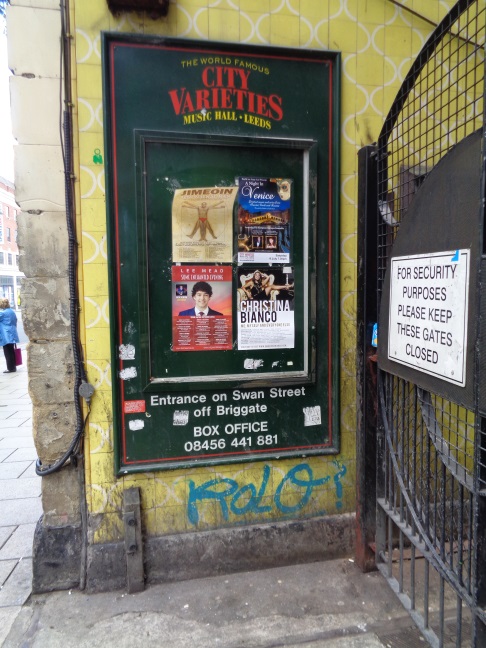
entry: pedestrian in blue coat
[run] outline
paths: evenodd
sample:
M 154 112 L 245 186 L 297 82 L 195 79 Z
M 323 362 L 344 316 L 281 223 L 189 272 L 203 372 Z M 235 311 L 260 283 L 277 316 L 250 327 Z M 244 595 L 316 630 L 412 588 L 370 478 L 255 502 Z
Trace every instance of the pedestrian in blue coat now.
M 15 344 L 19 342 L 19 339 L 17 329 L 17 318 L 14 310 L 10 308 L 9 299 L 5 298 L 0 299 L 0 346 L 3 346 L 4 355 L 6 360 L 7 368 L 4 373 L 16 372 L 15 351 Z

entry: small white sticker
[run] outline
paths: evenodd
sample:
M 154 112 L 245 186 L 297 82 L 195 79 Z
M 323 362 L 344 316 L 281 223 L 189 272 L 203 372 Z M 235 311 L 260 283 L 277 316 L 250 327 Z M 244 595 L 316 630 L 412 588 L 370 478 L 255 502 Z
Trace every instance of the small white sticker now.
M 252 359 L 248 358 L 244 360 L 244 368 L 250 370 L 257 369 L 263 366 L 264 362 L 262 359 Z
M 175 410 L 173 416 L 173 425 L 176 426 L 186 426 L 189 421 L 189 411 L 184 410 L 184 411 Z
M 144 428 L 144 421 L 141 419 L 137 419 L 133 420 L 130 420 L 128 423 L 129 429 L 132 431 L 136 431 L 140 430 Z
M 134 346 L 130 344 L 124 345 L 123 344 L 119 346 L 119 359 L 124 360 L 134 360 L 135 358 L 135 348 Z
M 125 369 L 124 369 L 119 372 L 119 375 L 122 380 L 128 380 L 137 376 L 137 371 L 135 367 L 130 367 Z
M 303 408 L 304 418 L 304 426 L 313 426 L 321 424 L 321 406 L 312 406 Z

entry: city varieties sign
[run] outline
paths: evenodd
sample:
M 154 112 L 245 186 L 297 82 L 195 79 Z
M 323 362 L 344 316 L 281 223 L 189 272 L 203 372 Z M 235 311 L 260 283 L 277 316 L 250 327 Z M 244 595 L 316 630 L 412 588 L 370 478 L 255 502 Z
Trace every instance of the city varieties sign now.
M 175 115 L 181 117 L 183 126 L 201 122 L 223 121 L 236 122 L 240 121 L 267 130 L 272 130 L 272 123 L 281 121 L 284 117 L 283 98 L 275 92 L 263 94 L 254 88 L 254 79 L 258 76 L 267 77 L 265 85 L 269 84 L 270 68 L 254 61 L 236 57 L 198 56 L 181 60 L 182 71 L 195 70 L 199 73 L 199 87 L 188 87 L 187 79 L 181 73 L 181 78 L 186 84 L 169 90 L 168 94 Z

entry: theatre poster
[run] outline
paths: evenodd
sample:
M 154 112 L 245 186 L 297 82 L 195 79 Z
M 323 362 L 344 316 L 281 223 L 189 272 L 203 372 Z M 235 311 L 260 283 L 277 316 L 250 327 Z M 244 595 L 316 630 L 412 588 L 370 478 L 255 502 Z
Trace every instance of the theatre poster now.
M 233 224 L 234 204 L 238 189 L 234 186 L 213 187 L 180 188 L 175 190 L 172 206 L 172 259 L 174 263 L 211 263 L 232 262 L 233 248 Z
M 293 349 L 295 342 L 294 307 L 294 276 L 292 267 L 265 267 L 258 269 L 251 267 L 242 267 L 238 269 L 237 305 L 238 335 L 237 342 L 238 350 L 279 349 Z
M 292 179 L 285 178 L 238 177 L 237 181 L 238 187 L 237 210 L 237 232 L 238 262 L 243 263 L 289 263 L 291 248 L 291 227 Z
M 172 270 L 172 351 L 211 351 L 232 349 L 232 268 L 228 266 L 183 266 L 173 265 Z

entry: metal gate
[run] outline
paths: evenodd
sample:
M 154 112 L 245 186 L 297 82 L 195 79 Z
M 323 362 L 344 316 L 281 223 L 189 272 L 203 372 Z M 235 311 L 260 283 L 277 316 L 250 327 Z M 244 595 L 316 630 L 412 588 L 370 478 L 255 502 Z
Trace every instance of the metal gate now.
M 361 370 L 361 428 L 364 433 L 358 453 L 362 474 L 358 482 L 358 530 L 362 533 L 362 544 L 373 548 L 375 563 L 413 618 L 430 645 L 486 647 L 486 415 L 484 399 L 486 372 L 482 373 L 481 348 L 484 344 L 485 295 L 481 298 L 481 269 L 486 269 L 486 245 L 484 235 L 484 158 L 485 0 L 460 0 L 429 38 L 407 76 L 387 118 L 376 146 L 360 151 L 361 227 L 361 257 L 366 267 L 357 283 L 366 295 L 361 304 Z M 399 233 L 413 212 L 420 194 L 426 192 L 432 171 L 468 137 L 477 156 L 478 199 L 477 244 L 477 296 L 470 317 L 476 318 L 478 334 L 471 359 L 470 399 L 466 404 L 445 391 L 428 389 L 403 373 L 385 369 L 371 344 L 371 324 L 385 298 L 386 280 Z M 376 495 L 375 543 L 369 536 L 372 515 L 363 491 L 369 492 L 371 471 L 367 462 L 371 452 L 375 453 Z M 362 567 L 370 567 L 370 556 L 361 554 Z M 380 319 L 378 330 L 379 346 L 382 323 Z M 418 227 L 415 236 L 423 235 Z

